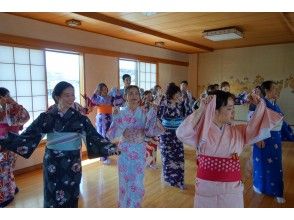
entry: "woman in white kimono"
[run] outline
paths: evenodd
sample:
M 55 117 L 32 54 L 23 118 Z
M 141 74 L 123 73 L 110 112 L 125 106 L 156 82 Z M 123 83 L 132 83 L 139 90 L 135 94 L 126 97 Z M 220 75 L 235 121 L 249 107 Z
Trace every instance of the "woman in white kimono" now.
M 194 207 L 244 207 L 243 198 L 243 185 L 241 179 L 241 173 L 239 157 L 245 145 L 252 144 L 269 137 L 270 131 L 283 117 L 279 114 L 267 108 L 263 100 L 258 96 L 254 94 L 249 95 L 251 103 L 257 105 L 255 112 L 248 124 L 233 125 L 232 122 L 234 118 L 234 95 L 228 92 L 220 91 L 216 91 L 206 98 L 201 100 L 200 108 L 183 121 L 183 122 L 177 130 L 177 135 L 180 140 L 189 145 L 196 146 L 198 154 L 197 159 L 197 168 L 196 189 Z

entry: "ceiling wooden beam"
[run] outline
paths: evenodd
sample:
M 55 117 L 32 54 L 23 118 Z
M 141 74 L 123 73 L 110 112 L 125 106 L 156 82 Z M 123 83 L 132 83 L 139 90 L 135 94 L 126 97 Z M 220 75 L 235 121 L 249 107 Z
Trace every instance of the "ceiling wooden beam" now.
M 74 12 L 74 13 L 85 17 L 115 25 L 116 25 L 147 34 L 155 36 L 169 40 L 179 43 L 197 48 L 206 51 L 213 51 L 213 48 L 212 48 L 205 46 L 189 41 L 170 35 L 154 30 L 145 27 L 129 22 L 118 19 L 101 13 L 93 12 Z
M 175 60 L 165 59 L 157 57 L 152 57 L 139 55 L 135 54 L 109 50 L 97 48 L 83 46 L 71 44 L 43 40 L 32 38 L 18 36 L 5 34 L 0 33 L 0 43 L 16 46 L 26 47 L 38 49 L 51 49 L 68 51 L 82 53 L 86 53 L 106 56 L 122 58 L 135 59 L 148 62 L 152 62 L 165 63 L 174 65 L 185 66 L 189 66 L 189 63 L 187 62 Z
M 283 12 L 280 13 L 280 14 L 283 20 L 286 24 L 289 30 L 291 31 L 292 35 L 294 35 L 294 27 L 292 23 L 294 22 L 292 21 L 291 23 L 291 19 L 287 16 L 287 13 Z

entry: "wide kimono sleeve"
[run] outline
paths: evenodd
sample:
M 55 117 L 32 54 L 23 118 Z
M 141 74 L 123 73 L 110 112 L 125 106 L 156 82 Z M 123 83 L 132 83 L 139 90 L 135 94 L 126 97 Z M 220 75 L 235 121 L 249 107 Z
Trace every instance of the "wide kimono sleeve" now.
M 292 129 L 290 125 L 285 121 L 284 120 L 282 125 L 281 132 L 282 141 L 285 141 L 294 142 L 294 134 Z
M 86 116 L 83 116 L 84 122 L 84 127 L 83 140 L 86 146 L 87 150 L 88 158 L 90 159 L 99 157 L 103 157 L 110 156 L 116 154 L 116 150 L 117 146 L 101 136 L 96 130 L 95 128 L 90 121 Z
M 6 149 L 7 149 L 16 153 L 25 158 L 29 158 L 34 151 L 37 147 L 41 140 L 44 136 L 45 135 L 43 129 L 45 126 L 46 120 L 46 113 L 41 113 L 37 119 L 33 121 L 31 125 L 20 135 L 13 133 L 9 132 L 7 137 L 5 139 L 1 139 L 0 141 L 0 145 Z
M 204 109 L 205 110 L 197 110 L 186 118 L 176 130 L 176 134 L 179 140 L 188 145 L 198 147 L 202 144 L 206 142 L 207 142 L 209 128 L 210 128 L 215 112 L 216 100 L 216 96 L 213 97 L 213 98 Z M 196 127 L 193 121 L 195 121 L 195 117 L 199 118 Z
M 242 136 L 245 138 L 244 143 L 245 145 L 249 144 L 253 144 L 270 137 L 271 136 L 270 131 L 273 128 L 280 122 L 284 119 L 283 118 L 282 114 L 276 112 L 266 107 L 266 105 L 263 99 L 261 99 L 254 112 L 251 118 L 246 125 L 240 125 L 236 127 L 242 132 Z
M 149 108 L 151 109 L 147 112 L 146 116 L 145 131 L 145 135 L 149 137 L 154 137 L 159 136 L 164 133 L 164 128 L 161 123 L 157 117 L 157 112 L 155 108 L 153 107 L 154 108 Z
M 16 103 L 15 103 L 12 108 L 10 116 L 11 116 L 13 124 L 16 125 L 24 125 L 30 118 L 28 111 L 21 105 L 19 105 Z
M 120 141 L 126 128 L 126 122 L 123 122 L 123 116 L 121 111 L 117 114 L 113 114 L 113 120 L 110 126 L 110 127 L 107 132 L 106 136 L 114 143 L 116 143 Z

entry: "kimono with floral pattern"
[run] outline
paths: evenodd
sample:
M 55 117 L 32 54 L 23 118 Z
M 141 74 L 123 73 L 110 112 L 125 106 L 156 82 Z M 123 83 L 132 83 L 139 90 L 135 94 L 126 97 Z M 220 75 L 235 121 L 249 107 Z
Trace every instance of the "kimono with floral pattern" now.
M 173 127 L 166 127 L 164 123 L 163 124 L 166 129 L 165 133 L 160 136 L 160 146 L 164 180 L 172 186 L 183 188 L 184 186 L 184 150 L 183 143 L 177 138 L 176 134 L 176 130 L 177 126 Z M 159 119 L 164 122 L 165 120 L 169 121 L 176 120 L 180 121 L 192 113 L 192 108 L 191 110 L 189 99 L 175 105 L 170 102 L 172 101 L 166 99 L 161 102 L 158 114 Z
M 8 150 L 2 149 L 4 150 L 0 150 L 0 207 L 3 207 L 11 201 L 13 200 L 15 193 L 16 185 L 13 172 L 16 159 L 16 154 Z M 23 125 L 29 120 L 30 116 L 26 109 L 16 103 L 14 103 L 9 105 L 9 110 L 2 111 L 0 114 L 0 139 L 4 139 L 8 132 L 12 132 L 17 133 L 21 130 Z
M 113 121 L 107 134 L 108 138 L 113 141 L 118 141 L 121 153 L 118 160 L 119 184 L 119 207 L 141 207 L 142 200 L 144 195 L 144 176 L 146 148 L 144 140 L 145 136 L 151 137 L 160 135 L 163 128 L 156 116 L 156 112 L 154 108 L 152 108 L 147 112 L 141 107 L 137 107 L 134 111 L 125 106 L 119 113 L 113 116 Z M 123 132 L 127 129 L 132 129 L 133 139 L 125 139 L 123 136 Z
M 76 134 L 80 141 L 82 137 L 87 148 L 88 157 L 93 158 L 111 155 L 116 151 L 115 146 L 99 135 L 89 119 L 73 108 L 68 109 L 66 113 L 60 113 L 56 107 L 56 106 L 43 113 L 20 135 L 9 133 L 8 138 L 0 140 L 0 145 L 26 158 L 29 158 L 38 145 L 45 134 L 59 134 L 62 139 L 62 134 L 63 132 L 65 137 L 67 133 Z M 45 152 L 43 164 L 44 186 L 44 207 L 78 207 L 79 190 L 79 186 L 81 179 L 81 165 L 80 148 L 75 150 L 67 150 L 49 149 L 47 145 Z M 63 143 L 71 144 L 71 139 L 63 140 Z

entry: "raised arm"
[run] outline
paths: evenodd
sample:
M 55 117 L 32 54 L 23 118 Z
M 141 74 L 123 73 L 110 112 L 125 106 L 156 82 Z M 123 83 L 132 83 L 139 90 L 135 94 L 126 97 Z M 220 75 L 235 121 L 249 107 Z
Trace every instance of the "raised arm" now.
M 184 143 L 193 146 L 199 146 L 202 142 L 206 142 L 208 133 L 208 131 L 212 122 L 213 118 L 215 112 L 216 98 L 215 96 L 208 96 L 208 97 L 201 100 L 201 103 L 199 108 L 185 119 L 177 129 L 176 132 L 177 137 Z
M 248 124 L 243 126 L 244 131 L 245 143 L 246 144 L 252 144 L 258 142 L 267 138 L 270 137 L 270 130 L 283 120 L 283 116 L 281 114 L 271 110 L 271 109 L 267 108 L 265 103 L 263 99 L 260 98 L 255 95 L 252 95 L 253 99 L 256 99 L 254 104 L 257 104 L 256 109 L 248 123 Z

